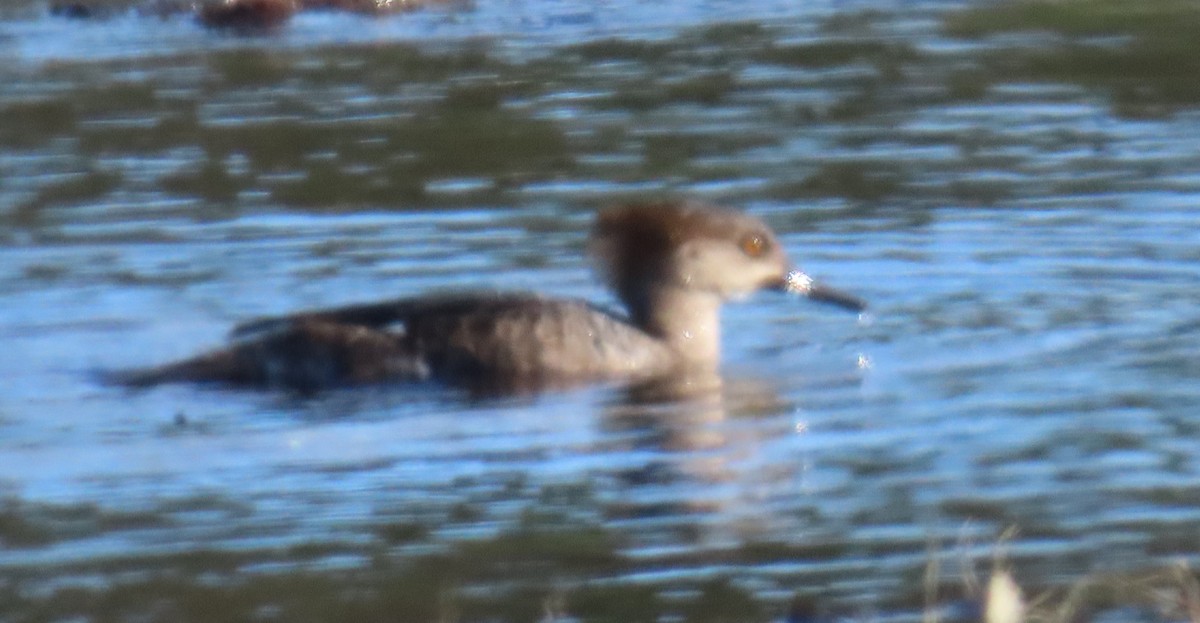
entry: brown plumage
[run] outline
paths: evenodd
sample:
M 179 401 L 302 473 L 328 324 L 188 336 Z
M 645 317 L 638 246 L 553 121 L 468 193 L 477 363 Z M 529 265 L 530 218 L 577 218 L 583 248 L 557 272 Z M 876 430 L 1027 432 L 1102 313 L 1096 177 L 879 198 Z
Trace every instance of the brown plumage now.
M 300 7 L 300 0 L 218 0 L 201 4 L 196 10 L 196 20 L 206 27 L 246 31 L 271 29 L 279 26 L 289 20 Z
M 116 380 L 135 387 L 177 381 L 205 381 L 311 390 L 337 385 L 422 380 L 493 389 L 534 389 L 602 379 L 645 380 L 690 370 L 714 371 L 719 362 L 719 305 L 761 289 L 788 290 L 791 267 L 775 236 L 759 219 L 740 213 L 691 202 L 666 202 L 617 207 L 599 214 L 588 245 L 601 274 L 605 276 L 628 312 L 627 317 L 583 301 L 517 293 L 445 294 L 329 309 L 253 321 L 235 328 L 232 345 L 179 362 L 117 375 Z M 813 287 L 826 300 L 857 311 L 862 302 L 827 288 Z

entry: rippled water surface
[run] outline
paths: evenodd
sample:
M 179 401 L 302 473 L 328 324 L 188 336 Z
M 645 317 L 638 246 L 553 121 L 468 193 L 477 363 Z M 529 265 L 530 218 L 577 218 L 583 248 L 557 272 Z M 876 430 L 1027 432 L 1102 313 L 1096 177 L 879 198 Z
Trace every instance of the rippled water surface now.
M 1200 228 L 1200 112 L 1166 28 L 1148 42 L 1138 19 L 1116 20 L 1129 31 L 1023 23 L 972 31 L 966 4 L 947 2 L 601 2 L 480 0 L 380 19 L 319 13 L 301 15 L 277 32 L 249 37 L 204 31 L 183 15 L 160 20 L 125 11 L 95 22 L 50 18 L 41 4 L 13 5 L 0 18 L 0 620 L 734 621 L 916 618 L 939 603 L 948 617 L 973 617 L 964 578 L 987 571 L 1000 550 L 1030 594 L 1105 575 L 1121 588 L 1095 604 L 1125 618 L 1180 617 L 1133 588 L 1174 561 L 1200 562 Z M 132 392 L 99 384 L 96 372 L 166 361 L 219 343 L 232 324 L 250 317 L 447 288 L 533 289 L 609 302 L 582 255 L 593 210 L 626 199 L 685 195 L 745 208 L 771 222 L 798 264 L 873 304 L 865 318 L 766 294 L 726 309 L 724 383 L 719 393 L 677 402 L 611 386 L 480 402 L 443 388 L 344 389 L 313 397 L 179 386 Z

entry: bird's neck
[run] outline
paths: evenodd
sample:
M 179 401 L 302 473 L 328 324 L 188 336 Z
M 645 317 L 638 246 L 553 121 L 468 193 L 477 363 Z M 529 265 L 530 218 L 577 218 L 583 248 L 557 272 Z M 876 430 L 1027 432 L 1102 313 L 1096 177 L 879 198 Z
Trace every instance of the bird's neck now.
M 720 297 L 715 294 L 669 287 L 640 292 L 637 296 L 624 297 L 632 321 L 641 329 L 665 342 L 678 353 L 689 367 L 714 369 L 718 366 L 720 357 Z

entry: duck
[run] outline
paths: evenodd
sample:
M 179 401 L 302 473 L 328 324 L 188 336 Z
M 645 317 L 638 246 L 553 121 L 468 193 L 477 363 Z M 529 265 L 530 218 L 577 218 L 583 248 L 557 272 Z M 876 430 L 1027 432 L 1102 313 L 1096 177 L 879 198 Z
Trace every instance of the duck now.
M 118 375 L 121 385 L 144 387 L 173 382 L 195 382 L 311 392 L 338 386 L 425 381 L 491 391 L 524 391 L 602 381 L 638 382 L 694 373 L 714 373 L 720 364 L 722 305 L 762 290 L 791 293 L 860 313 L 867 307 L 862 299 L 820 283 L 793 267 L 777 237 L 762 220 L 744 212 L 690 199 L 625 204 L 598 211 L 586 246 L 598 272 L 624 309 L 615 311 L 586 300 L 523 292 L 446 292 L 255 319 L 234 327 L 228 344 L 189 358 Z

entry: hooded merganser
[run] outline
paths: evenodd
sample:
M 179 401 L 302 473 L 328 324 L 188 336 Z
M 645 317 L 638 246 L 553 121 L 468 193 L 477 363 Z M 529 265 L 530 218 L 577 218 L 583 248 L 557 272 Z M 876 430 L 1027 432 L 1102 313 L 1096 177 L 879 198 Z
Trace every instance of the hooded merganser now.
M 625 316 L 583 301 L 520 293 L 442 294 L 308 312 L 252 321 L 234 328 L 232 345 L 182 361 L 119 375 L 124 384 L 139 386 L 178 381 L 203 381 L 312 390 L 338 385 L 433 379 L 446 384 L 497 389 L 534 389 L 602 379 L 649 380 L 694 371 L 713 372 L 719 364 L 719 308 L 723 302 L 766 289 L 797 293 L 859 312 L 866 307 L 860 299 L 825 287 L 792 268 L 775 236 L 763 222 L 752 216 L 695 202 L 639 203 L 601 211 L 590 235 L 589 250 L 599 270 L 625 308 Z

